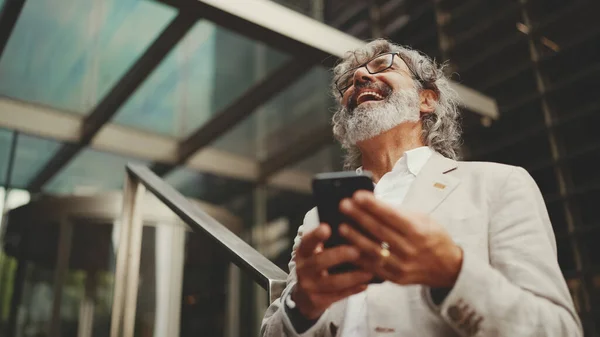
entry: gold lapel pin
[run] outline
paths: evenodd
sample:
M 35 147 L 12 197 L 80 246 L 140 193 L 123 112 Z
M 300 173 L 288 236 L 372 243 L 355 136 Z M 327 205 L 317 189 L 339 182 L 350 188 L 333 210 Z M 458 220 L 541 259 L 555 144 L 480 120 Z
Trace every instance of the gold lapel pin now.
M 446 188 L 446 185 L 442 184 L 443 183 L 436 182 L 433 186 L 436 188 L 441 189 L 442 189 L 442 190 Z

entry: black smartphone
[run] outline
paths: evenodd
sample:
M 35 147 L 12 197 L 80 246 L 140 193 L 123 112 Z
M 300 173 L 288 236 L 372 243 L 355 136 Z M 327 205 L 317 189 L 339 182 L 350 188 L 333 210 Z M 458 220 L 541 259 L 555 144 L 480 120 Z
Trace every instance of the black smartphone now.
M 360 227 L 350 218 L 339 211 L 339 204 L 343 199 L 351 197 L 356 191 L 361 190 L 374 191 L 374 186 L 370 172 L 358 173 L 351 171 L 345 172 L 336 172 L 322 173 L 315 175 L 312 184 L 314 197 L 320 222 L 328 224 L 331 228 L 332 233 L 330 238 L 324 244 L 325 249 L 349 243 L 338 233 L 339 224 L 346 223 L 361 231 Z M 357 269 L 355 265 L 348 263 L 335 266 L 329 270 L 330 274 L 345 272 Z

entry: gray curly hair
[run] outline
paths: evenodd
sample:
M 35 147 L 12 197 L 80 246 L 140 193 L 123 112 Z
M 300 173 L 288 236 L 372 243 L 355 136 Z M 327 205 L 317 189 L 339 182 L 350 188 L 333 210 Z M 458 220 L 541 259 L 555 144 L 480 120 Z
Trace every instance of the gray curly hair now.
M 336 101 L 341 102 L 340 94 L 336 86 L 335 81 L 348 70 L 355 68 L 377 55 L 388 52 L 398 52 L 416 75 L 415 84 L 416 90 L 421 90 L 425 88 L 432 89 L 438 94 L 438 101 L 434 112 L 420 115 L 423 131 L 422 138 L 423 142 L 437 152 L 450 159 L 458 159 L 458 153 L 461 143 L 460 135 L 461 133 L 458 95 L 450 86 L 449 80 L 443 72 L 444 65 L 439 65 L 429 57 L 409 47 L 395 44 L 385 39 L 377 39 L 356 50 L 348 52 L 333 69 L 333 80 L 331 84 L 331 92 L 337 99 Z M 358 168 L 361 164 L 362 157 L 360 151 L 356 145 L 346 144 L 339 139 L 346 154 L 344 160 L 344 168 L 349 170 Z M 339 113 L 341 109 L 338 109 L 331 120 L 333 124 L 337 123 Z

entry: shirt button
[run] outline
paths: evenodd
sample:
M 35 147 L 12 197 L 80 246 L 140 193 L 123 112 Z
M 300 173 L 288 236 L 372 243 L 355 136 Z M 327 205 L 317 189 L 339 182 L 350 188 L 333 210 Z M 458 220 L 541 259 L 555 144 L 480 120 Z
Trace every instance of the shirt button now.
M 459 322 L 462 317 L 462 315 L 460 310 L 457 305 L 453 305 L 448 308 L 447 313 L 451 320 L 455 322 Z

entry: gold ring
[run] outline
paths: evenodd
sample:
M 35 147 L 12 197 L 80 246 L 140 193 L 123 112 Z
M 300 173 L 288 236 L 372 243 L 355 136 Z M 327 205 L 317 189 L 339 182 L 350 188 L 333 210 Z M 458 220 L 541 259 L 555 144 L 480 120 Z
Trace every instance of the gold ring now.
M 384 242 L 381 243 L 381 247 L 380 254 L 382 258 L 388 258 L 390 255 L 389 247 L 390 249 L 390 247 L 388 243 L 384 241 Z

